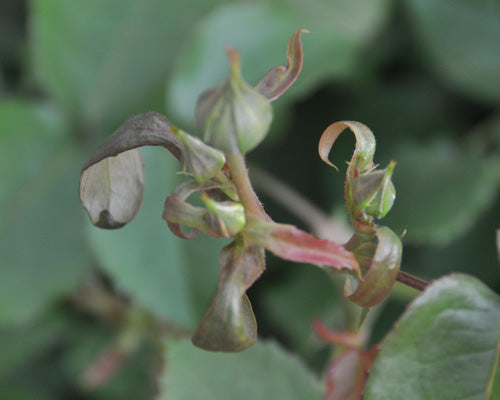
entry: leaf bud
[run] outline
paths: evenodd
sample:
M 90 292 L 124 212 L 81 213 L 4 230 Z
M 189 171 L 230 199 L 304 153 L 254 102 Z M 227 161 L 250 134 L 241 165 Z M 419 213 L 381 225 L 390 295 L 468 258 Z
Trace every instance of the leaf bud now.
M 363 211 L 368 215 L 379 219 L 384 217 L 388 213 L 392 207 L 396 196 L 394 185 L 391 180 L 392 174 L 396 163 L 393 161 L 383 170 L 377 170 L 363 174 L 353 180 L 352 185 L 352 194 L 358 210 Z
M 225 237 L 233 237 L 241 231 L 245 225 L 246 221 L 245 214 L 245 210 L 242 204 L 230 201 L 223 201 L 219 202 L 212 199 L 207 194 L 202 194 L 202 199 L 208 209 L 207 220 L 208 224 L 211 230 L 218 235 Z
M 238 52 L 227 50 L 230 61 L 230 76 L 220 85 L 203 92 L 198 100 L 195 115 L 196 122 L 199 128 L 203 133 L 204 142 L 229 154 L 243 154 L 255 148 L 265 137 L 269 129 L 272 118 L 272 110 L 269 100 L 245 82 L 241 75 Z

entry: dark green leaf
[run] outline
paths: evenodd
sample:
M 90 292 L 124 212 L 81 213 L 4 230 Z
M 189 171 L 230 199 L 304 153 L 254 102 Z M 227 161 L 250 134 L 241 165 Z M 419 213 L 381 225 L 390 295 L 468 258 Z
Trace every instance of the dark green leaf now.
M 499 393 L 491 393 L 498 357 L 500 338 L 500 298 L 477 279 L 463 275 L 451 275 L 436 281 L 415 299 L 392 331 L 382 343 L 380 352 L 371 369 L 364 396 L 365 400 L 392 399 L 396 400 L 461 399 L 474 400 L 495 398 Z
M 494 0 L 489 0 L 476 2 L 468 0 L 407 0 L 408 15 L 415 28 L 416 39 L 428 58 L 429 64 L 441 77 L 459 90 L 478 98 L 494 103 L 500 100 L 500 32 L 500 3 Z
M 400 230 L 407 229 L 405 240 L 421 243 L 445 244 L 469 230 L 480 214 L 494 202 L 500 180 L 500 165 L 497 157 L 484 154 L 475 143 L 468 143 L 466 147 L 459 147 L 448 141 L 441 140 L 424 146 L 408 145 L 397 152 L 398 164 L 393 180 L 398 193 L 394 207 L 385 219 L 388 226 L 397 226 Z
M 193 399 L 216 400 L 236 399 L 255 400 L 269 399 L 282 400 L 313 400 L 322 398 L 322 391 L 316 379 L 303 365 L 297 358 L 287 353 L 275 344 L 271 342 L 258 342 L 250 349 L 242 353 L 232 354 L 208 353 L 195 348 L 187 341 L 168 341 L 165 346 L 166 367 L 161 378 L 161 400 L 189 400 Z

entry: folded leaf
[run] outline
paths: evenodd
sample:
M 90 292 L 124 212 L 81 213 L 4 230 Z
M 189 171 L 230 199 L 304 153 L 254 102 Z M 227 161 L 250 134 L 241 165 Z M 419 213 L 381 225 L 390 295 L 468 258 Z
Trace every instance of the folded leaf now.
M 348 127 L 354 134 L 356 138 L 356 145 L 354 153 L 350 162 L 350 166 L 356 167 L 358 176 L 367 171 L 373 167 L 373 157 L 376 145 L 374 136 L 371 130 L 364 124 L 354 121 L 340 121 L 332 124 L 324 131 L 320 139 L 318 148 L 320 157 L 324 162 L 335 168 L 335 165 L 331 163 L 328 157 L 334 143 L 340 134 Z
M 291 225 L 279 224 L 272 222 L 263 222 L 253 220 L 245 229 L 245 238 L 248 242 L 257 244 L 272 252 L 276 255 L 284 259 L 297 262 L 308 263 L 321 266 L 333 267 L 333 270 L 343 270 L 359 275 L 360 271 L 358 263 L 352 253 L 347 250 L 341 245 L 331 241 L 317 238 Z
M 213 351 L 238 352 L 250 347 L 257 340 L 257 326 L 250 302 L 245 292 L 261 274 L 265 268 L 264 251 L 260 246 L 247 246 L 241 242 L 235 241 L 223 249 L 220 256 L 220 263 L 222 267 L 221 276 L 217 292 L 208 310 L 202 318 L 192 338 L 192 342 L 197 346 L 203 349 Z
M 287 66 L 279 66 L 272 69 L 259 81 L 255 88 L 256 90 L 270 101 L 276 100 L 279 97 L 294 83 L 300 73 L 302 67 L 303 57 L 301 38 L 301 33 L 308 33 L 310 32 L 304 29 L 298 29 L 290 39 L 287 50 Z
M 86 161 L 82 169 L 84 170 L 102 160 L 109 157 L 115 156 L 125 151 L 144 146 L 161 146 L 167 148 L 179 161 L 181 158 L 181 149 L 180 142 L 172 132 L 173 125 L 162 115 L 154 111 L 150 111 L 130 118 L 115 131 L 110 138 L 101 145 Z
M 82 172 L 80 180 L 80 198 L 83 206 L 87 211 L 92 223 L 96 226 L 108 229 L 115 229 L 121 227 L 134 218 L 138 211 L 142 200 L 144 189 L 144 172 L 142 158 L 139 149 L 133 149 L 103 160 L 95 164 L 91 165 Z
M 376 229 L 376 234 L 378 239 L 378 243 L 368 271 L 360 281 L 348 275 L 344 291 L 344 295 L 350 300 L 363 307 L 371 307 L 381 302 L 390 292 L 394 284 L 397 275 L 399 271 L 402 254 L 402 245 L 400 240 L 388 227 L 381 227 Z

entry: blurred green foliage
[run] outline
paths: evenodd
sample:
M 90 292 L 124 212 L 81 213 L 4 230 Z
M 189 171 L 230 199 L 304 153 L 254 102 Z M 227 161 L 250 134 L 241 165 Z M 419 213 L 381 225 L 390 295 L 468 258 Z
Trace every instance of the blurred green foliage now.
M 119 0 L 33 0 L 29 2 L 4 2 L 0 7 L 0 353 L 0 397 L 11 399 L 147 399 L 159 384 L 150 372 L 157 370 L 156 350 L 145 345 L 137 346 L 114 377 L 96 390 L 83 387 L 81 377 L 103 349 L 113 343 L 125 323 L 112 323 L 97 312 L 104 307 L 81 294 L 83 286 L 98 279 L 105 289 L 170 323 L 188 331 L 196 325 L 217 287 L 219 241 L 202 238 L 187 243 L 171 235 L 160 216 L 164 199 L 176 182 L 170 155 L 156 148 L 145 152 L 147 194 L 138 217 L 121 231 L 105 232 L 91 226 L 78 202 L 78 179 L 81 165 L 88 154 L 129 116 L 153 109 L 195 133 L 192 116 L 197 96 L 207 87 L 219 84 L 228 71 L 223 45 L 228 44 L 241 52 L 243 75 L 252 85 L 272 67 L 284 63 L 287 40 L 300 27 L 313 33 L 304 37 L 304 68 L 296 84 L 277 104 L 270 140 L 249 155 L 250 161 L 269 170 L 329 212 L 343 206 L 343 175 L 324 166 L 317 155 L 317 143 L 323 130 L 333 121 L 352 119 L 369 125 L 377 139 L 376 161 L 383 165 L 392 159 L 397 161 L 394 178 L 397 193 L 396 204 L 384 223 L 400 232 L 407 230 L 402 268 L 430 281 L 455 270 L 475 275 L 493 289 L 500 290 L 494 231 L 500 223 L 500 3 L 494 0 L 380 0 L 330 0 L 208 1 Z M 268 270 L 251 290 L 261 334 L 298 354 L 316 371 L 322 370 L 328 353 L 314 337 L 309 322 L 318 317 L 341 329 L 346 324 L 339 308 L 340 287 L 320 272 L 305 266 L 292 266 L 268 256 Z M 230 373 L 245 368 L 265 385 L 286 385 L 299 370 L 305 373 L 303 391 L 293 391 L 294 399 L 318 394 L 316 378 L 303 371 L 299 361 L 275 344 L 260 344 L 232 367 L 217 359 Z M 162 381 L 173 399 L 192 398 L 202 392 L 188 393 L 171 382 L 192 382 L 188 360 L 199 363 L 199 380 L 210 380 L 210 364 L 199 351 L 179 341 L 167 355 Z M 279 221 L 304 224 L 261 193 L 268 213 Z M 349 160 L 354 144 L 347 134 L 334 149 L 335 160 Z M 413 294 L 397 290 L 384 306 L 399 311 Z M 390 326 L 398 315 L 382 312 L 374 327 L 377 340 L 381 329 Z M 180 360 L 168 377 L 168 361 L 176 358 Z M 280 373 L 280 366 L 290 363 L 291 375 Z

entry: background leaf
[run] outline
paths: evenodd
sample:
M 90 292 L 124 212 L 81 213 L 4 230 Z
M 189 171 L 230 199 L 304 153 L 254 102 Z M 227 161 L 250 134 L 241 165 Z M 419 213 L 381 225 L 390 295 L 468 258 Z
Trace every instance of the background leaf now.
M 493 0 L 478 2 L 466 0 L 446 0 L 437 2 L 430 0 L 406 0 L 406 7 L 409 17 L 415 31 L 415 37 L 425 56 L 425 60 L 433 71 L 441 76 L 443 80 L 458 90 L 477 99 L 484 100 L 494 103 L 500 101 L 500 42 L 498 38 L 500 34 L 500 4 Z
M 162 395 L 158 399 L 178 400 L 199 398 L 208 400 L 243 399 L 247 400 L 268 398 L 277 399 L 305 399 L 312 400 L 321 398 L 321 390 L 316 379 L 301 363 L 298 359 L 283 350 L 273 342 L 257 342 L 253 347 L 242 353 L 236 354 L 231 354 L 204 352 L 196 348 L 188 341 L 175 341 L 171 340 L 166 342 L 165 349 L 166 368 L 161 380 Z
M 416 243 L 429 242 L 435 244 L 445 244 L 470 229 L 479 215 L 492 204 L 496 197 L 500 180 L 500 163 L 496 155 L 490 157 L 483 152 L 473 138 L 464 146 L 460 147 L 446 139 L 437 140 L 425 146 L 407 145 L 399 151 L 399 159 L 393 179 L 397 189 L 397 198 L 393 208 L 384 221 L 390 226 L 396 225 L 401 230 L 406 228 L 408 233 L 405 239 Z
M 41 1 L 37 0 L 32 3 L 32 42 L 34 73 L 43 87 L 67 112 L 86 126 L 104 126 L 124 120 L 131 115 L 151 107 L 161 105 L 160 98 L 171 62 L 190 26 L 195 20 L 222 1 L 210 1 L 191 0 L 180 3 L 158 0 L 149 0 L 138 2 L 134 0 L 112 0 L 104 3 L 98 0 L 79 0 L 69 3 L 59 0 Z
M 497 366 L 500 337 L 500 297 L 479 281 L 469 276 L 461 275 L 451 275 L 434 282 L 428 289 L 415 299 L 393 330 L 382 343 L 380 351 L 372 367 L 364 394 L 365 400 L 388 399 L 386 398 L 411 400 L 424 399 L 479 399 L 490 398 L 490 385 Z
M 243 76 L 249 84 L 254 85 L 271 69 L 286 62 L 286 46 L 291 35 L 298 29 L 304 28 L 311 31 L 312 35 L 303 35 L 304 55 L 305 59 L 301 75 L 284 97 L 289 101 L 309 91 L 328 78 L 344 76 L 349 73 L 356 58 L 357 52 L 373 35 L 387 16 L 389 1 L 385 0 L 377 4 L 364 0 L 347 1 L 337 0 L 325 3 L 317 0 L 307 3 L 291 0 L 283 2 L 274 2 L 229 4 L 219 8 L 204 19 L 197 27 L 183 49 L 173 71 L 167 93 L 168 109 L 185 123 L 189 123 L 192 119 L 198 95 L 206 88 L 219 84 L 225 77 L 228 70 L 223 47 L 229 45 L 241 54 Z
M 0 324 L 21 323 L 35 317 L 56 299 L 71 292 L 88 270 L 90 263 L 90 256 L 83 242 L 80 222 L 81 208 L 75 193 L 78 185 L 75 181 L 81 160 L 80 155 L 66 137 L 67 133 L 63 119 L 54 109 L 16 102 L 0 104 L 0 159 L 2 176 L 0 227 L 0 251 L 2 258 L 0 265 Z

